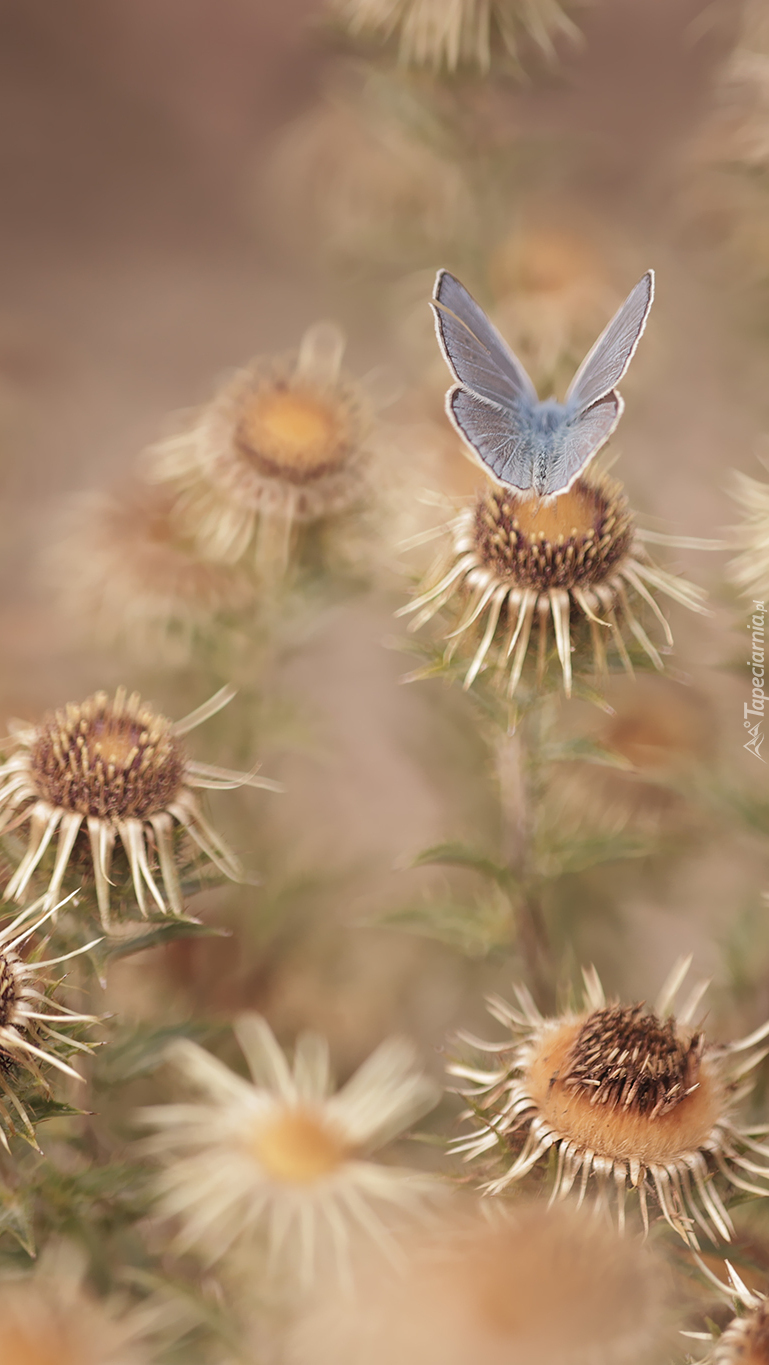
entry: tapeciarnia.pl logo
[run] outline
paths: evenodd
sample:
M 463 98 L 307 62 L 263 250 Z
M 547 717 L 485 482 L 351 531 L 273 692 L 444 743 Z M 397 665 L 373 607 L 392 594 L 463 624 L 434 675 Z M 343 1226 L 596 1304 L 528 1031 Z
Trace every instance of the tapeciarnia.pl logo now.
M 751 701 L 744 704 L 744 727 L 749 733 L 749 740 L 742 746 L 761 761 L 766 762 L 760 751 L 764 738 L 762 727 L 765 711 L 766 694 L 764 690 L 765 674 L 765 602 L 753 600 L 754 613 L 746 628 L 752 633 L 752 644 L 751 659 L 747 662 L 752 671 L 752 690 Z M 756 718 L 754 722 L 750 718 Z

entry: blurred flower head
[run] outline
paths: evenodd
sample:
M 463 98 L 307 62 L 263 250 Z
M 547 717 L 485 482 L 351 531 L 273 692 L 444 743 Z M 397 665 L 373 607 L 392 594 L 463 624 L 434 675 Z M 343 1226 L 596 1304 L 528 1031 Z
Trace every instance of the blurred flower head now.
M 473 198 L 463 171 L 434 116 L 398 83 L 370 77 L 361 90 L 335 90 L 283 132 L 274 147 L 266 171 L 262 195 L 265 215 L 274 216 L 282 244 L 294 242 L 304 255 L 364 267 L 368 276 L 374 263 L 402 267 L 421 261 L 432 264 L 436 254 L 471 238 L 475 220 Z
M 461 66 L 473 66 L 485 72 L 489 69 L 494 51 L 498 48 L 517 63 L 522 42 L 535 45 L 551 61 L 556 58 L 555 38 L 565 36 L 573 40 L 580 34 L 558 0 L 332 0 L 331 8 L 352 35 L 387 41 L 395 37 L 400 61 L 405 66 L 429 67 L 436 71 L 454 72 Z
M 412 1245 L 402 1274 L 377 1274 L 364 1265 L 356 1277 L 354 1297 L 326 1293 L 295 1332 L 288 1358 L 293 1365 L 386 1365 L 461 1365 L 477 1359 L 491 1365 L 617 1365 L 648 1361 L 661 1340 L 662 1299 L 660 1275 L 651 1253 L 637 1242 L 622 1239 L 575 1208 L 524 1205 L 512 1210 L 474 1211 L 445 1218 L 437 1233 Z
M 687 796 L 699 769 L 712 758 L 714 749 L 714 717 L 705 697 L 697 689 L 659 675 L 644 675 L 632 680 L 618 678 L 604 694 L 612 709 L 610 717 L 602 712 L 589 737 L 604 753 L 561 765 L 552 784 L 552 798 L 558 821 L 577 828 L 589 825 L 620 831 L 626 827 L 658 837 L 679 837 L 691 811 Z
M 42 945 L 29 946 L 59 906 L 43 911 L 39 903 L 27 909 L 0 930 L 0 1120 L 0 1141 L 8 1149 L 6 1133 L 15 1133 L 20 1118 L 24 1135 L 36 1146 L 32 1122 L 15 1088 L 14 1071 L 20 1068 L 31 1074 L 45 1089 L 49 1088 L 42 1067 L 54 1066 L 59 1072 L 79 1080 L 83 1078 L 58 1054 L 91 1051 L 87 1044 L 62 1032 L 79 1024 L 97 1022 L 93 1016 L 77 1013 L 59 1002 L 55 996 L 55 986 L 50 977 L 50 969 L 87 951 L 96 945 L 92 942 L 72 952 L 49 959 L 42 957 Z
M 121 687 L 111 701 L 104 692 L 47 714 L 37 725 L 14 721 L 11 726 L 11 755 L 0 768 L 0 831 L 30 821 L 28 848 L 6 888 L 6 897 L 20 902 L 58 829 L 58 843 L 44 902 L 50 906 L 56 899 L 77 843 L 87 831 L 97 902 L 103 922 L 108 925 L 113 849 L 119 836 L 129 863 L 134 893 L 141 913 L 147 915 L 147 895 L 160 913 L 184 913 L 173 838 L 174 823 L 182 827 L 205 856 L 227 877 L 240 881 L 244 873 L 237 858 L 206 820 L 194 788 L 228 789 L 242 785 L 277 789 L 269 780 L 193 761 L 187 756 L 182 737 L 225 705 L 235 694 L 227 687 L 183 720 L 173 723 Z M 161 887 L 149 859 L 158 858 Z
M 263 571 L 285 568 L 295 527 L 347 511 L 366 499 L 370 419 L 363 391 L 340 371 L 345 341 L 336 325 L 323 323 L 307 330 L 296 355 L 257 361 L 237 374 L 179 435 L 169 438 L 148 452 L 147 471 L 151 481 L 169 485 L 176 493 L 173 518 L 180 532 L 190 538 L 205 559 L 231 565 L 250 558 Z
M 474 502 L 445 527 L 447 545 L 416 598 L 400 614 L 418 613 L 411 628 L 416 630 L 445 608 L 455 617 L 445 657 L 449 661 L 458 647 L 472 640 L 476 647 L 463 683 L 468 689 L 490 659 L 511 698 L 517 692 L 535 623 L 538 631 L 537 685 L 541 687 L 547 663 L 549 622 L 552 626 L 564 689 L 569 696 L 572 688 L 572 627 L 589 625 L 593 651 L 578 642 L 576 665 L 580 672 L 592 670 L 600 676 L 606 670 L 606 638 L 612 642 L 627 671 L 633 671 L 625 641 L 629 633 L 656 667 L 662 669 L 661 656 L 636 615 L 630 596 L 652 609 L 670 646 L 673 637 L 654 596 L 661 592 L 695 611 L 704 611 L 703 594 L 695 587 L 654 565 L 646 554 L 621 485 L 607 477 L 593 474 L 579 478 L 568 491 L 547 502 L 523 496 L 511 489 L 487 485 Z
M 245 1080 L 196 1044 L 179 1041 L 168 1055 L 174 1066 L 201 1095 L 199 1102 L 155 1106 L 141 1111 L 140 1120 L 157 1134 L 144 1145 L 161 1159 L 164 1169 L 157 1181 L 161 1212 L 180 1221 L 179 1246 L 200 1248 L 209 1263 L 220 1259 L 236 1242 L 264 1231 L 271 1260 L 284 1260 L 289 1272 L 307 1286 L 329 1256 L 339 1272 L 348 1273 L 348 1229 L 357 1227 L 387 1246 L 389 1234 L 382 1209 L 415 1209 L 441 1186 L 429 1178 L 369 1160 L 369 1154 L 399 1134 L 437 1102 L 441 1089 L 418 1070 L 412 1047 L 395 1039 L 383 1044 L 339 1091 L 333 1092 L 326 1042 L 314 1033 L 300 1037 L 291 1067 L 265 1021 L 257 1015 L 245 1014 L 234 1025 L 253 1079 Z
M 220 620 L 254 606 L 254 587 L 242 570 L 202 559 L 191 543 L 180 536 L 173 517 L 174 496 L 168 487 L 149 486 L 136 480 L 113 492 L 91 492 L 71 507 L 66 531 L 48 553 L 47 575 L 63 614 L 83 638 L 100 645 L 124 647 L 134 658 L 186 662 L 196 639 L 209 638 Z
M 595 233 L 591 236 L 574 227 L 552 227 L 556 212 L 554 208 L 547 224 L 536 220 L 507 235 L 492 251 L 488 269 L 489 282 L 496 301 L 494 320 L 539 384 L 552 383 L 561 366 L 576 367 L 621 301 L 609 280 L 605 251 L 601 252 Z M 568 204 L 559 205 L 557 222 L 575 217 Z
M 146 1326 L 136 1314 L 124 1314 L 113 1303 L 99 1301 L 85 1289 L 82 1260 L 74 1247 L 63 1245 L 47 1250 L 33 1271 L 21 1274 L 5 1273 L 0 1280 L 0 1315 L 3 1324 L 0 1351 L 3 1365 L 142 1365 L 148 1359 L 141 1347 L 142 1338 L 146 1338 Z
M 769 484 L 763 483 L 739 472 L 735 472 L 732 496 L 743 512 L 743 522 L 734 529 L 735 541 L 741 552 L 731 561 L 729 568 L 731 578 L 743 596 L 750 601 L 759 600 L 765 602 L 769 594 Z
M 643 1005 L 608 1004 L 595 970 L 585 973 L 585 1000 L 583 1010 L 544 1019 L 525 990 L 519 987 L 517 1009 L 495 998 L 490 1011 L 513 1034 L 512 1046 L 471 1042 L 495 1055 L 495 1065 L 488 1071 L 456 1064 L 451 1071 L 471 1083 L 465 1092 L 473 1097 L 472 1133 L 454 1145 L 471 1159 L 500 1148 L 512 1157 L 504 1173 L 489 1183 L 488 1191 L 498 1193 L 557 1152 L 553 1199 L 565 1197 L 578 1179 L 581 1199 L 592 1176 L 604 1203 L 615 1193 L 620 1226 L 624 1228 L 626 1188 L 637 1192 L 644 1224 L 648 1226 L 647 1193 L 655 1192 L 663 1218 L 693 1247 L 700 1229 L 708 1240 L 730 1239 L 734 1228 L 718 1187 L 746 1191 L 764 1197 L 769 1194 L 769 1148 L 732 1120 L 735 1106 L 753 1087 L 745 1077 L 766 1054 L 756 1047 L 769 1034 L 769 1023 L 745 1038 L 724 1046 L 712 1043 L 690 1023 L 707 983 L 699 984 L 675 1016 L 670 1012 L 690 962 L 677 963 L 651 1011 Z

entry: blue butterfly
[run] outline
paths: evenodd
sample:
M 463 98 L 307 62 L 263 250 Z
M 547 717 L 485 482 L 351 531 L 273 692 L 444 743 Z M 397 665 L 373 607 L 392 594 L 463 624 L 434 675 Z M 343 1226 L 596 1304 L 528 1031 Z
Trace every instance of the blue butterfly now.
M 431 306 L 434 310 L 438 341 L 447 364 L 457 383 L 446 394 L 446 411 L 454 427 L 475 456 L 498 483 L 548 499 L 568 490 L 614 431 L 624 410 L 624 403 L 616 387 L 626 371 L 645 327 L 654 294 L 654 272 L 648 271 L 626 299 L 581 364 L 562 404 L 553 397 L 541 402 L 523 366 L 464 286 L 446 270 L 438 271 Z

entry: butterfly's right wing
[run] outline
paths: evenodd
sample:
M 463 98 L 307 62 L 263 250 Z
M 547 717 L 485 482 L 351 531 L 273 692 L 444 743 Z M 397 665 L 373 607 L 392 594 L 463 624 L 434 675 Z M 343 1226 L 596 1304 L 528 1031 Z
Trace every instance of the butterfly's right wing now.
M 625 408 L 621 396 L 613 390 L 590 406 L 565 419 L 553 433 L 550 444 L 541 446 L 533 462 L 533 485 L 538 494 L 545 497 L 558 495 L 568 490 L 613 433 Z
M 535 451 L 530 424 L 518 422 L 515 412 L 483 400 L 458 384 L 447 393 L 446 411 L 455 429 L 486 469 L 496 480 L 524 492 L 530 492 L 532 488 L 532 474 Z
M 438 340 L 447 364 L 458 383 L 475 395 L 512 412 L 529 412 L 538 401 L 536 391 L 524 368 L 479 306 L 460 282 L 446 270 L 440 270 L 436 278 L 432 303 Z
M 580 366 L 567 392 L 566 403 L 573 411 L 587 408 L 611 392 L 621 380 L 627 369 L 643 333 L 654 296 L 654 271 L 648 270 L 613 317 Z

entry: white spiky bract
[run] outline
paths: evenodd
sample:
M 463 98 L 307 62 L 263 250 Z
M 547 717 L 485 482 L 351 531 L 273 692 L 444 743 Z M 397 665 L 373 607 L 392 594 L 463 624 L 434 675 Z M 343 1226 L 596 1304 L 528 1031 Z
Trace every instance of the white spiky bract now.
M 65 954 L 46 959 L 33 954 L 22 956 L 30 941 L 66 902 L 48 908 L 42 899 L 26 909 L 0 930 L 0 1096 L 0 1142 L 8 1149 L 6 1132 L 13 1132 L 20 1118 L 26 1136 L 34 1143 L 34 1129 L 28 1114 L 12 1083 L 14 1067 L 24 1068 L 44 1089 L 49 1088 L 41 1067 L 50 1066 L 79 1082 L 83 1078 L 57 1054 L 57 1048 L 86 1053 L 92 1051 L 88 1044 L 62 1034 L 61 1029 L 80 1023 L 97 1023 L 95 1016 L 75 1012 L 52 998 L 49 970 L 90 951 L 100 940 L 95 940 Z
M 28 848 L 5 890 L 6 897 L 23 903 L 34 874 L 58 830 L 58 838 L 53 868 L 43 902 L 49 907 L 56 901 L 79 834 L 87 830 L 99 911 L 105 928 L 109 928 L 110 872 L 115 844 L 119 836 L 128 860 L 136 902 L 143 917 L 148 914 L 148 896 L 158 912 L 183 915 L 183 900 L 172 843 L 174 823 L 182 827 L 205 856 L 227 877 L 238 882 L 245 875 L 238 859 L 205 818 L 193 789 L 230 790 L 244 785 L 280 791 L 279 785 L 263 778 L 201 763 L 188 758 L 180 742 L 183 736 L 221 709 L 236 693 L 227 686 L 185 718 L 174 724 L 120 687 L 111 701 L 101 692 L 80 705 L 70 704 L 35 725 L 12 723 L 12 754 L 0 769 L 0 831 L 30 821 Z M 150 848 L 157 850 L 161 886 L 150 864 Z
M 601 1078 L 601 1067 L 583 1079 L 581 1113 L 569 1109 L 568 1070 L 584 1028 L 606 1011 L 606 996 L 594 968 L 585 973 L 585 1009 L 556 1018 L 544 1018 L 524 987 L 517 988 L 518 1009 L 495 997 L 489 1011 L 513 1034 L 513 1042 L 488 1043 L 463 1035 L 473 1046 L 498 1056 L 498 1064 L 488 1070 L 456 1063 L 449 1070 L 463 1081 L 462 1093 L 472 1099 L 472 1133 L 455 1141 L 454 1150 L 471 1160 L 499 1150 L 511 1154 L 504 1173 L 484 1186 L 488 1193 L 500 1193 L 555 1152 L 557 1163 L 552 1199 L 564 1198 L 579 1180 L 580 1203 L 592 1180 L 602 1203 L 616 1197 L 618 1223 L 624 1228 L 626 1192 L 636 1190 L 644 1225 L 648 1227 L 647 1193 L 655 1194 L 664 1220 L 691 1246 L 697 1247 L 697 1228 L 710 1240 L 730 1240 L 734 1230 L 722 1193 L 730 1187 L 762 1197 L 769 1195 L 769 1145 L 765 1142 L 766 1126 L 747 1128 L 736 1125 L 733 1111 L 753 1087 L 748 1075 L 768 1051 L 758 1046 L 769 1036 L 769 1022 L 745 1038 L 726 1045 L 709 1044 L 690 1024 L 707 984 L 698 985 L 675 1017 L 669 1013 L 692 959 L 677 964 L 650 1013 L 640 1017 L 658 1032 L 667 1030 L 668 1042 L 692 1062 L 686 1085 L 665 1096 L 663 1078 L 658 1105 L 645 1109 L 636 1103 L 638 1077 L 648 1059 L 618 1054 L 613 1036 L 604 1064 L 615 1068 L 612 1094 Z M 560 1102 L 560 1114 L 533 1096 L 532 1087 Z M 561 1068 L 555 1069 L 551 1059 L 557 1049 Z M 698 1121 L 692 1121 L 691 1110 L 697 1104 Z M 685 1140 L 698 1128 L 697 1141 Z M 583 1099 L 593 1085 L 592 1100 Z
M 735 541 L 741 552 L 730 562 L 730 576 L 742 594 L 751 601 L 758 600 L 765 603 L 769 593 L 769 485 L 739 472 L 735 472 L 732 496 L 744 513 L 742 524 L 734 529 Z
M 266 1022 L 259 1015 L 245 1014 L 236 1022 L 235 1031 L 249 1066 L 251 1081 L 243 1079 L 206 1051 L 189 1041 L 178 1042 L 168 1055 L 179 1074 L 201 1094 L 199 1102 L 156 1106 L 141 1111 L 140 1122 L 156 1132 L 146 1145 L 164 1164 L 157 1183 L 161 1211 L 180 1222 L 179 1246 L 199 1248 L 209 1263 L 220 1259 L 238 1241 L 264 1231 L 273 1262 L 288 1252 L 291 1270 L 304 1284 L 311 1282 L 321 1253 L 328 1250 L 342 1272 L 346 1269 L 348 1229 L 356 1226 L 388 1245 L 387 1227 L 378 1209 L 414 1210 L 441 1186 L 431 1178 L 367 1159 L 370 1153 L 394 1137 L 437 1102 L 441 1089 L 418 1069 L 412 1046 L 398 1039 L 383 1043 L 340 1090 L 333 1094 L 327 1044 L 314 1033 L 300 1037 L 291 1067 Z
M 447 545 L 418 596 L 396 614 L 417 614 L 409 629 L 417 631 L 443 609 L 455 610 L 461 619 L 448 636 L 447 662 L 463 638 L 482 632 L 463 683 L 468 689 L 492 658 L 499 675 L 506 680 L 507 695 L 513 698 L 519 686 L 536 621 L 540 637 L 539 658 L 542 662 L 548 629 L 551 622 L 566 695 L 572 694 L 572 620 L 576 613 L 590 623 L 593 659 L 584 663 L 599 675 L 606 672 L 606 644 L 610 638 L 628 674 L 633 672 L 624 634 L 626 628 L 658 670 L 664 669 L 660 653 L 635 615 L 631 595 L 651 609 L 663 631 L 667 647 L 672 646 L 672 632 L 655 598 L 660 592 L 697 613 L 706 613 L 702 590 L 654 564 L 643 547 L 644 534 L 633 527 L 625 497 L 616 481 L 592 474 L 554 501 L 553 509 L 531 512 L 533 504 L 510 490 L 488 490 L 443 528 Z M 536 528 L 544 517 L 567 528 L 553 537 Z M 528 527 L 522 532 L 518 519 L 526 516 Z M 571 528 L 571 514 L 579 525 Z

